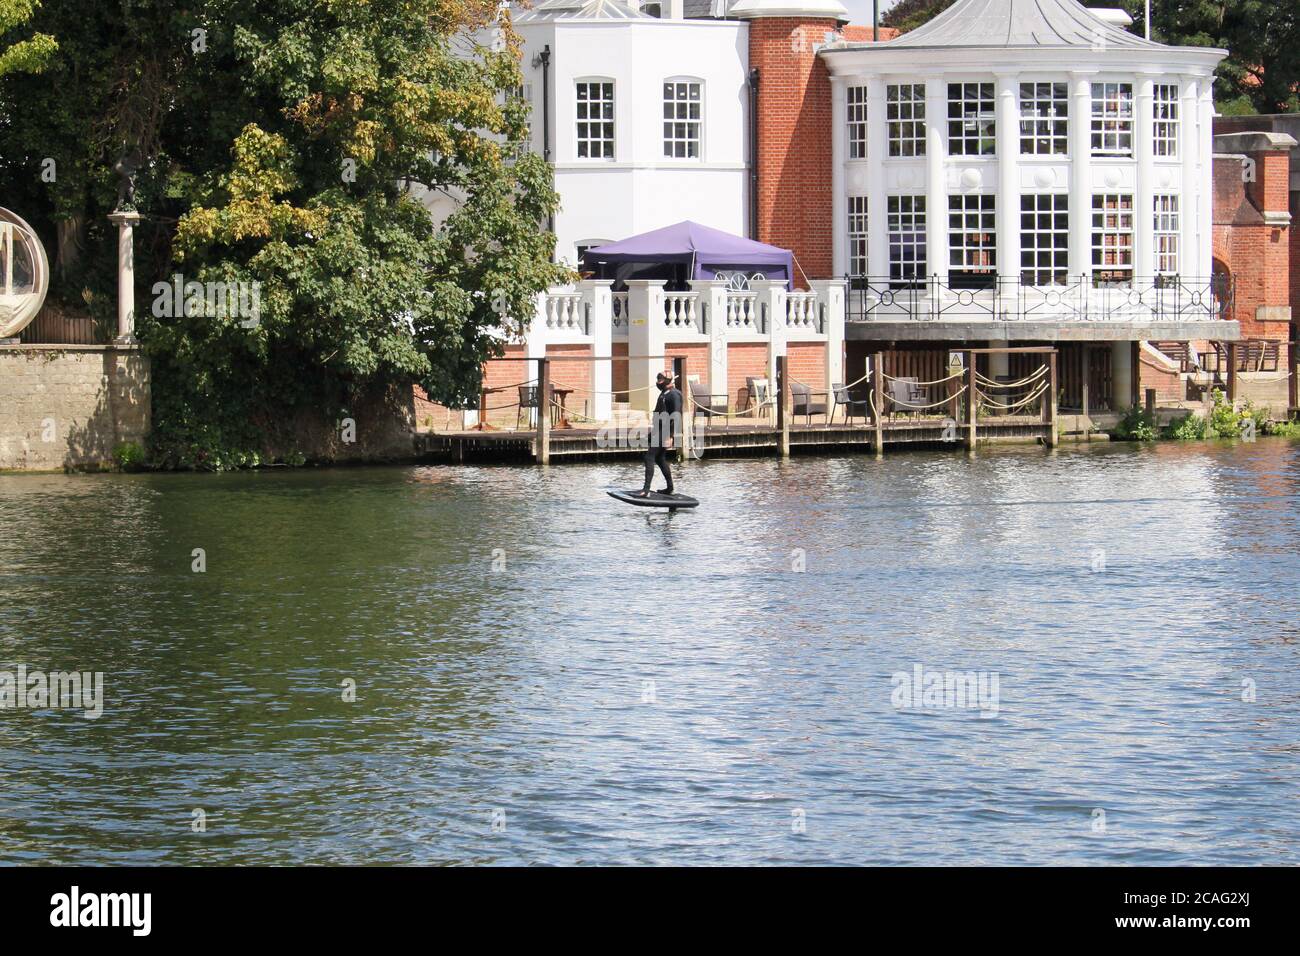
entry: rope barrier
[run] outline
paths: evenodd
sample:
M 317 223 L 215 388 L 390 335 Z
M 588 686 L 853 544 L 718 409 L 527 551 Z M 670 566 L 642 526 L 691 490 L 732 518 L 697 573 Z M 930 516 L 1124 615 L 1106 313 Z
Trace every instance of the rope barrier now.
M 945 383 L 954 379 L 960 378 L 966 374 L 964 370 L 941 379 L 927 382 L 913 382 L 907 380 L 908 384 L 918 387 L 929 387 Z M 883 372 L 883 378 L 889 381 L 903 381 L 906 379 L 899 377 L 895 377 Z
M 1047 373 L 1048 367 L 1044 365 L 1027 377 L 1017 382 L 1001 383 L 984 376 L 977 371 L 976 380 L 979 384 L 983 384 L 990 388 L 1009 389 L 1021 387 L 1032 383 Z
M 720 416 L 726 418 L 736 418 L 750 416 L 757 420 L 758 416 L 757 412 L 766 407 L 775 408 L 775 403 L 771 401 L 758 404 L 749 408 L 732 412 L 718 412 L 701 403 L 692 395 L 691 399 L 695 407 L 709 412 L 711 416 Z
M 915 410 L 922 410 L 946 405 L 963 394 L 968 389 L 969 385 L 967 384 L 952 394 L 937 402 L 925 405 L 915 405 L 889 396 L 889 400 L 894 406 Z
M 993 408 L 999 408 L 1005 410 L 1016 410 L 1033 401 L 1045 393 L 1050 386 L 1049 383 L 1044 382 L 1032 393 L 1022 401 L 1015 404 L 1004 404 L 992 401 L 985 394 L 977 392 L 977 397 L 981 400 L 983 404 Z

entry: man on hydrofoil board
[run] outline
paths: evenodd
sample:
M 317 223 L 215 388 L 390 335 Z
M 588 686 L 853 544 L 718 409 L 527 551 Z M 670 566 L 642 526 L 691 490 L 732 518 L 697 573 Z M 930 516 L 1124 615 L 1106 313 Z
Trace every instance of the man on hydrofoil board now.
M 673 449 L 681 428 L 683 403 L 682 393 L 674 386 L 671 375 L 661 371 L 656 378 L 656 385 L 660 392 L 650 423 L 649 444 L 645 453 L 645 475 L 643 489 L 638 493 L 638 497 L 649 497 L 655 468 L 659 468 L 665 478 L 666 486 L 661 494 L 672 495 L 675 491 L 668 460 L 668 453 Z

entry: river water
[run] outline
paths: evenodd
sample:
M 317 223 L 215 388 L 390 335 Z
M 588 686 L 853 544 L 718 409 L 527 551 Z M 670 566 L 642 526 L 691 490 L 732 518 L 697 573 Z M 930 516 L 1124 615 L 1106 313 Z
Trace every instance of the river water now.
M 614 503 L 600 488 L 639 481 L 635 463 L 557 466 L 331 469 L 216 475 L 0 476 L 0 669 L 102 671 L 104 711 L 0 709 L 0 863 L 512 863 L 1233 864 L 1293 862 L 1300 832 L 1300 444 L 1265 438 L 1252 444 L 1101 445 L 864 457 L 706 462 L 686 467 L 679 486 L 705 502 L 696 512 L 650 512 Z

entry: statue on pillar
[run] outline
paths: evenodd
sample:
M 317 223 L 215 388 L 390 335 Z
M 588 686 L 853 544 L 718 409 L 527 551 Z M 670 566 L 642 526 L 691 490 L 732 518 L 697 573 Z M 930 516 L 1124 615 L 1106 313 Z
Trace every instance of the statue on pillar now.
M 117 201 L 114 211 L 135 211 L 135 181 L 136 175 L 141 165 L 141 161 L 138 151 L 133 149 L 120 157 L 113 166 L 113 170 L 119 178 Z

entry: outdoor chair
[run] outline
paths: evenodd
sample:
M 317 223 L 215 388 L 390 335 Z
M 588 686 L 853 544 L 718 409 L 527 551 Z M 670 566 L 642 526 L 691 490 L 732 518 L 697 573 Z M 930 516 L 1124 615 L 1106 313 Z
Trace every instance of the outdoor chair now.
M 529 426 L 535 426 L 537 413 L 539 407 L 538 398 L 539 386 L 533 385 L 518 385 L 519 398 L 516 422 L 516 429 L 518 429 L 520 421 L 526 412 L 528 412 Z M 559 407 L 557 403 L 553 385 L 548 383 L 549 407 L 553 426 L 558 420 Z
M 755 417 L 763 413 L 764 407 L 774 407 L 774 400 L 771 394 L 771 389 L 768 380 L 764 378 L 747 377 L 748 408 L 754 412 Z
M 712 394 L 707 386 L 698 381 L 693 380 L 689 382 L 690 394 L 693 404 L 693 412 L 711 419 L 715 415 L 726 416 L 728 395 L 724 394 Z
M 813 402 L 814 397 L 827 398 L 827 392 L 813 392 L 809 386 L 791 379 L 790 387 L 792 398 L 792 415 L 804 415 L 806 424 L 811 426 L 811 416 L 816 415 L 825 415 L 827 411 L 827 406 L 825 402 Z
M 534 385 L 520 385 L 518 389 L 519 396 L 516 423 L 516 429 L 518 429 L 522 418 L 527 414 L 529 425 L 533 423 L 538 404 L 538 395 L 539 387 Z
M 829 421 L 833 422 L 835 410 L 840 407 L 845 407 L 845 423 L 850 424 L 856 409 L 865 422 L 869 409 L 867 401 L 852 398 L 850 390 L 842 383 L 832 383 L 832 406 Z
M 918 418 L 920 409 L 911 406 L 923 404 L 924 392 L 920 387 L 916 378 L 912 377 L 902 377 L 886 379 L 887 395 L 890 401 L 889 417 L 892 419 L 898 412 L 909 413 Z

